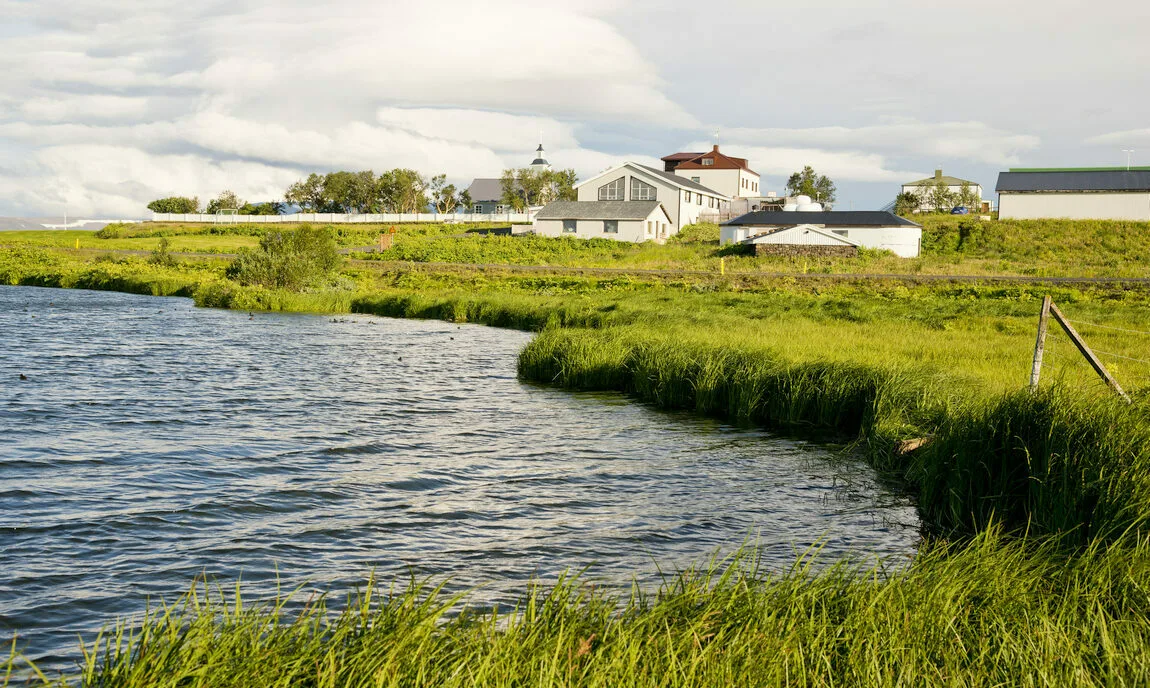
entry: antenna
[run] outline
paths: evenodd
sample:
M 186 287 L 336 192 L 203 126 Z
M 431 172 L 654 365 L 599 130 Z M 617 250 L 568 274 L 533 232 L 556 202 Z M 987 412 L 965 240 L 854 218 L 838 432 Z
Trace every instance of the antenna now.
M 714 134 L 715 144 L 718 145 L 720 144 L 720 130 L 716 127 Z
M 1131 169 L 1132 160 L 1132 156 L 1135 151 L 1134 149 L 1122 149 L 1122 152 L 1126 153 L 1127 159 L 1127 170 Z

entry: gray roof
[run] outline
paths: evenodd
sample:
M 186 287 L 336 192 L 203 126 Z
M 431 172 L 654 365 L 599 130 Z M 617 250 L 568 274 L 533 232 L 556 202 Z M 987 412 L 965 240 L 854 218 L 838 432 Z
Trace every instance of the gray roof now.
M 1019 170 L 999 173 L 996 191 L 1001 192 L 1078 191 L 1150 191 L 1150 168 L 1128 169 L 1116 169 Z
M 471 198 L 473 202 L 484 202 L 489 201 L 502 202 L 502 191 L 501 180 L 497 178 L 475 178 L 468 188 Z
M 916 181 L 903 184 L 903 186 L 920 186 L 935 185 L 938 181 L 942 181 L 945 186 L 961 186 L 968 183 L 971 186 L 981 186 L 976 182 L 947 175 L 939 177 L 932 177 Z
M 822 225 L 826 227 L 845 226 L 851 227 L 868 226 L 921 226 L 891 212 L 881 211 L 829 211 L 815 212 L 797 211 L 793 212 L 781 211 L 755 211 L 730 220 L 724 224 L 730 226 L 792 226 L 802 224 Z
M 637 167 L 656 176 L 664 179 L 673 184 L 711 195 L 725 198 L 724 194 L 722 194 L 692 180 L 688 177 L 681 176 L 672 172 L 668 172 L 640 164 L 632 163 Z
M 536 215 L 536 219 L 556 220 L 646 220 L 661 204 L 657 201 L 556 201 L 546 206 Z

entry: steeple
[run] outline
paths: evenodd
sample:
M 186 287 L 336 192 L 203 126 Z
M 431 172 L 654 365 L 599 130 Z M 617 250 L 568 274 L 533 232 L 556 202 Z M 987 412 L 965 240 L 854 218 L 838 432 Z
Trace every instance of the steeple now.
M 536 150 L 536 155 L 531 164 L 531 168 L 542 170 L 550 170 L 551 166 L 545 158 L 545 153 L 542 141 L 542 136 L 541 134 L 539 146 Z

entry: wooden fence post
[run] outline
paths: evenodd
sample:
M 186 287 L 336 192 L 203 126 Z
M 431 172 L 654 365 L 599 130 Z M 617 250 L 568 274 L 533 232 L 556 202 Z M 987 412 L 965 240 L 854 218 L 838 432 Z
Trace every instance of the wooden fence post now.
M 1078 349 L 1087 360 L 1098 375 L 1120 396 L 1128 402 L 1132 401 L 1110 374 L 1102 363 L 1066 319 L 1057 306 L 1051 303 L 1050 310 L 1059 324 L 1067 334 Z
M 1030 387 L 1033 391 L 1038 387 L 1042 364 L 1045 343 L 1048 327 L 1049 316 L 1052 305 L 1052 297 L 1048 295 L 1043 299 L 1034 354 L 1030 379 Z

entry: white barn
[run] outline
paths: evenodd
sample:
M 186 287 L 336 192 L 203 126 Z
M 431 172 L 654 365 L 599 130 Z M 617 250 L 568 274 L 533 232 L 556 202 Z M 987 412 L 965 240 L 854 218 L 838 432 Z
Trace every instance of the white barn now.
M 583 238 L 604 238 L 637 243 L 650 240 L 662 243 L 673 232 L 671 219 L 663 205 L 657 201 L 562 201 L 554 202 L 540 210 L 535 219 L 534 230 L 536 234 L 550 237 L 569 236 Z
M 1082 169 L 1015 169 L 1000 173 L 996 189 L 999 195 L 999 219 L 1097 219 L 1150 221 L 1150 168 L 1086 168 Z
M 798 245 L 847 245 L 888 250 L 901 257 L 917 257 L 921 249 L 922 226 L 891 213 L 883 211 L 757 211 L 736 218 L 720 226 L 720 244 L 784 243 L 788 240 L 795 240 Z M 780 232 L 795 229 L 801 231 Z
M 699 222 L 701 215 L 729 210 L 730 198 L 688 178 L 632 162 L 626 162 L 597 175 L 576 185 L 578 202 L 623 201 L 657 201 L 663 205 L 671 221 L 671 235 L 677 233 L 682 227 Z

